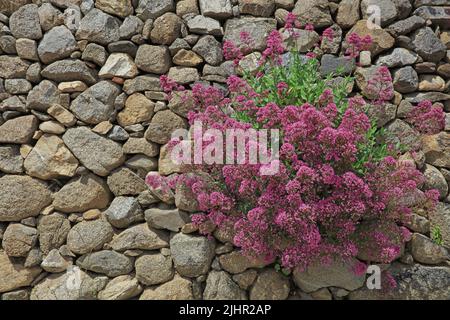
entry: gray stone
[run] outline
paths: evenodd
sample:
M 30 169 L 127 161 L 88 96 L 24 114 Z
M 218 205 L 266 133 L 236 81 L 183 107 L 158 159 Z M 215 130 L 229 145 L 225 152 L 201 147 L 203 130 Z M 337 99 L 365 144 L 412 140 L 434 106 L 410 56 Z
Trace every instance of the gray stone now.
M 222 47 L 220 43 L 213 36 L 207 35 L 208 36 L 201 37 L 192 50 L 196 53 L 200 55 L 207 63 L 213 66 L 218 66 L 223 60 L 223 56 Z
M 420 263 L 431 265 L 438 264 L 442 263 L 450 259 L 448 251 L 443 247 L 435 243 L 427 237 L 423 235 L 415 232 L 412 236 L 410 244 L 411 248 L 411 252 L 414 259 Z
M 110 200 L 110 193 L 106 184 L 102 179 L 92 174 L 74 178 L 64 185 L 58 192 L 54 194 L 54 198 L 53 205 L 56 210 L 67 213 L 82 212 L 92 209 L 102 209 L 106 207 Z
M 330 287 L 331 286 L 340 287 L 351 291 L 359 288 L 363 286 L 365 281 L 365 275 L 356 275 L 352 268 L 357 263 L 356 259 L 345 261 L 338 259 L 334 259 L 330 265 L 324 266 L 318 261 L 317 263 L 310 265 L 305 271 L 295 268 L 293 274 L 294 280 L 297 286 L 305 292 L 308 293 L 316 291 L 322 288 Z
M 104 121 L 109 120 L 114 110 L 114 102 L 120 92 L 119 86 L 107 81 L 100 81 L 82 93 L 74 100 L 70 106 L 70 109 L 79 120 L 91 124 L 97 124 Z
M 51 193 L 47 188 L 46 184 L 36 179 L 27 176 L 11 175 L 5 175 L 0 178 L 0 190 L 3 190 L 0 194 L 0 221 L 19 221 L 25 218 L 36 216 L 40 213 L 42 209 L 51 203 Z
M 395 4 L 394 1 L 388 0 L 361 0 L 361 11 L 364 19 L 369 19 L 373 13 L 373 10 L 369 10 L 371 6 L 377 6 L 380 10 L 380 17 L 381 27 L 384 27 L 395 21 L 399 13 Z
M 17 95 L 18 94 L 26 94 L 32 89 L 32 85 L 31 84 L 28 80 L 24 79 L 5 79 L 4 86 L 6 90 L 8 93 Z
M 102 45 L 106 45 L 112 42 L 118 41 L 120 38 L 119 32 L 120 24 L 120 20 L 103 12 L 100 10 L 94 8 L 87 13 L 80 22 L 79 27 L 76 33 L 76 40 L 88 40 Z
M 13 55 L 17 54 L 16 45 L 16 40 L 13 36 L 7 35 L 2 35 L 4 36 L 0 36 L 0 48 L 5 54 L 9 54 Z
M 20 154 L 18 146 L 12 145 L 2 145 L 0 148 L 0 171 L 5 173 L 14 174 L 18 174 L 22 173 L 23 169 L 23 159 Z
M 48 276 L 44 280 L 33 287 L 30 298 L 32 300 L 92 300 L 96 298 L 99 291 L 101 291 L 105 286 L 108 279 L 103 276 L 93 276 L 83 271 L 78 267 L 77 266 L 70 268 L 67 272 L 55 274 Z
M 53 28 L 45 34 L 43 38 L 40 42 L 38 48 L 38 53 L 39 57 L 43 63 L 48 64 L 53 62 L 70 56 L 70 54 L 78 48 L 77 42 L 71 32 L 64 26 L 58 26 Z
M 425 185 L 426 190 L 433 189 L 435 189 L 439 191 L 440 196 L 440 200 L 442 200 L 447 196 L 449 189 L 449 188 L 445 179 L 445 178 L 441 172 L 436 168 L 435 167 L 428 164 L 425 164 L 425 168 L 424 175 L 426 180 Z
M 289 278 L 285 276 L 278 272 L 273 269 L 267 269 L 258 275 L 258 277 L 255 282 L 250 291 L 250 300 L 284 300 L 288 298 L 290 290 Z
M 449 23 L 450 18 L 449 7 L 423 6 L 418 8 L 414 11 L 414 15 L 419 16 L 426 20 L 430 20 L 434 26 L 435 25 L 440 26 L 442 29 L 447 30 L 450 28 L 450 21 Z M 446 2 L 445 4 L 449 5 L 450 3 Z
M 116 277 L 121 275 L 125 275 L 131 272 L 134 268 L 132 259 L 120 253 L 113 251 L 107 250 L 103 250 L 97 252 L 89 253 L 82 256 L 76 261 L 77 266 L 83 269 L 106 275 L 109 277 Z
M 126 300 L 134 298 L 142 292 L 142 288 L 136 279 L 129 275 L 122 275 L 111 280 L 101 292 L 99 292 L 98 297 L 99 300 Z
M 9 111 L 16 111 L 24 113 L 27 111 L 25 104 L 19 97 L 14 95 L 4 100 L 0 103 L 0 112 Z
M 297 16 L 298 20 L 305 24 L 310 23 L 316 28 L 320 28 L 329 26 L 333 23 L 329 8 L 329 4 L 327 0 L 304 0 L 296 3 L 294 10 L 292 12 Z
M 284 46 L 290 50 L 294 49 L 301 53 L 305 53 L 313 49 L 315 45 L 319 43 L 320 38 L 319 34 L 314 31 L 305 30 L 301 29 L 293 28 L 293 31 L 284 30 L 282 33 L 283 41 Z M 298 35 L 298 37 L 294 37 L 294 35 Z
M 343 28 L 348 29 L 355 25 L 360 18 L 360 0 L 342 0 L 339 5 L 336 17 L 336 22 Z
M 89 43 L 83 52 L 82 57 L 83 60 L 93 62 L 99 66 L 103 66 L 106 61 L 107 57 L 107 53 L 104 47 L 94 43 Z
M 141 19 L 135 16 L 127 16 L 124 21 L 120 27 L 119 30 L 120 39 L 129 39 L 134 35 L 139 33 L 142 32 L 142 31 L 144 24 Z
M 131 224 L 144 220 L 143 213 L 141 208 L 138 202 L 135 198 L 131 197 L 115 197 L 105 214 L 112 225 L 117 228 L 127 228 Z
M 56 8 L 50 3 L 44 3 L 39 7 L 38 12 L 41 27 L 43 31 L 47 31 L 51 29 L 56 26 L 60 25 L 64 23 L 64 17 L 61 11 Z
M 21 38 L 16 41 L 16 48 L 18 56 L 23 59 L 35 61 L 39 61 L 39 57 L 38 54 L 36 41 L 31 39 Z
M 213 240 L 210 240 L 204 237 L 198 236 L 187 235 L 180 233 L 174 235 L 170 241 L 170 246 L 175 268 L 180 275 L 190 277 L 196 277 L 201 275 L 207 273 L 209 269 L 214 256 L 214 249 L 215 245 Z
M 178 129 L 187 128 L 187 124 L 185 120 L 171 111 L 169 110 L 164 110 L 156 113 L 153 117 L 145 134 L 146 139 L 156 143 L 164 144 L 170 141 L 173 132 Z
M 50 251 L 43 261 L 42 260 L 41 266 L 44 270 L 51 273 L 55 273 L 64 272 L 68 267 L 70 265 L 68 260 L 64 259 L 61 255 L 57 249 L 52 249 L 54 250 Z
M 71 228 L 69 220 L 62 214 L 58 213 L 54 213 L 54 214 L 43 216 L 39 219 L 37 229 L 39 233 L 39 240 L 40 248 L 43 254 L 48 254 L 51 250 L 60 248 L 66 241 L 69 232 Z
M 170 53 L 167 47 L 163 46 L 159 46 L 147 45 L 145 44 L 140 46 L 138 50 L 136 55 L 135 62 L 138 68 L 144 71 L 151 73 L 162 74 L 166 73 L 169 69 L 171 65 L 171 58 Z
M 206 300 L 245 300 L 246 296 L 245 291 L 240 288 L 231 278 L 226 272 L 220 271 L 211 271 L 208 275 L 206 282 L 206 286 L 202 297 Z
M 133 8 L 132 2 L 129 0 L 96 0 L 95 5 L 97 8 L 107 13 L 115 15 L 124 18 L 132 14 L 133 14 L 134 9 Z
M 419 57 L 416 53 L 406 49 L 402 48 L 395 48 L 391 53 L 383 55 L 378 58 L 376 62 L 377 65 L 382 65 L 386 66 L 390 68 L 398 67 L 402 67 L 408 65 L 412 65 L 417 62 Z
M 165 256 L 161 254 L 147 254 L 138 258 L 135 263 L 136 273 L 136 277 L 141 284 L 148 285 L 154 285 L 164 283 L 170 281 L 174 276 L 174 270 L 171 256 Z
M 58 82 L 77 81 L 77 80 L 82 81 L 90 85 L 94 85 L 97 81 L 96 71 L 88 67 L 83 61 L 79 60 L 66 59 L 54 62 L 46 67 L 41 71 L 41 75 L 45 78 Z
M 353 71 L 355 67 L 355 63 L 354 59 L 349 59 L 345 57 L 337 57 L 333 55 L 329 54 L 322 55 L 320 70 L 319 70 L 322 76 L 327 76 L 331 74 L 336 75 L 350 75 Z
M 85 127 L 69 128 L 64 135 L 63 140 L 66 145 L 82 164 L 87 168 L 96 174 L 102 176 L 107 176 L 111 170 L 115 169 L 123 163 L 125 159 L 123 154 L 121 145 L 115 142 L 105 138 L 93 132 L 88 128 Z
M 414 47 L 414 49 L 425 61 L 438 62 L 445 57 L 446 51 L 446 47 L 440 40 L 436 35 L 430 27 L 426 27 L 416 31 L 412 36 L 412 44 Z
M 9 23 L 12 35 L 17 39 L 20 38 L 26 38 L 35 40 L 39 40 L 42 36 L 42 32 L 38 12 L 38 6 L 35 4 L 26 4 L 13 13 L 10 18 Z
M 198 81 L 200 80 L 200 76 L 198 71 L 196 68 L 186 67 L 173 67 L 169 69 L 168 77 L 177 83 L 182 85 L 187 84 Z
M 394 71 L 393 79 L 394 89 L 401 93 L 410 93 L 415 91 L 418 89 L 419 81 L 418 75 L 412 66 L 407 66 Z
M 136 10 L 136 14 L 144 21 L 148 19 L 154 19 L 162 15 L 175 9 L 175 5 L 173 0 L 139 0 L 138 8 L 137 6 Z
M 123 87 L 124 92 L 129 95 L 132 95 L 133 93 L 145 91 L 163 91 L 160 85 L 160 81 L 158 76 L 152 75 L 141 75 L 133 79 L 129 79 L 125 80 Z
M 259 51 L 264 50 L 266 46 L 266 42 L 267 38 L 271 31 L 275 29 L 277 24 L 275 19 L 263 18 L 255 18 L 245 17 L 240 19 L 230 19 L 226 21 L 225 28 L 224 41 L 231 41 L 237 46 L 241 48 L 245 46 L 240 37 L 241 32 L 248 32 L 253 40 L 253 49 Z
M 25 78 L 28 68 L 30 64 L 21 58 L 16 56 L 0 55 L 0 70 L 2 70 L 2 77 L 6 79 L 21 78 Z
M 46 111 L 51 105 L 60 103 L 60 95 L 58 90 L 56 86 L 52 82 L 47 80 L 43 80 L 40 84 L 36 86 L 28 93 L 27 100 L 27 108 L 34 109 L 40 111 Z
M 104 244 L 108 242 L 112 239 L 113 235 L 113 230 L 110 224 L 106 220 L 102 219 L 98 219 L 91 221 L 83 221 L 75 225 L 69 232 L 67 238 L 67 246 L 70 251 L 76 254 L 82 255 L 85 254 L 102 249 Z
M 166 229 L 174 232 L 178 232 L 185 224 L 189 222 L 189 216 L 184 212 L 180 211 L 176 209 L 152 208 L 145 211 L 145 219 L 150 226 L 159 229 Z
M 148 189 L 148 188 L 143 179 L 127 168 L 122 167 L 116 170 L 110 174 L 107 180 L 108 186 L 115 196 L 132 196 L 137 195 L 144 191 Z
M 156 157 L 159 153 L 159 146 L 155 143 L 147 141 L 145 138 L 131 138 L 127 140 L 127 141 L 123 146 L 123 152 L 126 154 L 143 154 L 149 157 Z
M 231 17 L 233 14 L 232 9 L 232 5 L 230 0 L 199 0 L 199 4 L 202 15 L 213 18 L 218 19 L 225 19 Z
M 188 28 L 191 33 L 200 34 L 207 34 L 217 36 L 223 36 L 223 29 L 220 24 L 220 22 L 214 19 L 200 15 L 198 15 L 188 19 L 187 24 Z
M 26 257 L 30 250 L 36 245 L 38 237 L 36 229 L 22 224 L 16 223 L 10 223 L 7 228 L 3 235 L 2 246 L 8 256 L 13 257 Z
M 143 223 L 129 228 L 123 231 L 112 240 L 110 244 L 113 249 L 120 252 L 128 250 L 155 250 L 167 247 L 170 245 L 168 243 L 169 239 L 168 235 L 162 231 L 149 228 L 147 223 Z
M 450 299 L 450 293 L 448 289 L 450 285 L 450 268 L 446 267 L 430 267 L 417 264 L 410 266 L 396 263 L 388 270 L 393 276 L 397 283 L 397 287 L 390 290 L 371 290 L 365 287 L 350 293 L 349 300 L 446 300 Z
M 388 27 L 389 32 L 396 36 L 405 35 L 422 27 L 425 26 L 426 22 L 422 17 L 416 16 L 414 15 L 404 20 L 398 21 L 392 24 Z
M 249 14 L 254 16 L 269 17 L 274 13 L 275 7 L 275 1 L 273 0 L 239 0 L 239 10 L 241 14 Z

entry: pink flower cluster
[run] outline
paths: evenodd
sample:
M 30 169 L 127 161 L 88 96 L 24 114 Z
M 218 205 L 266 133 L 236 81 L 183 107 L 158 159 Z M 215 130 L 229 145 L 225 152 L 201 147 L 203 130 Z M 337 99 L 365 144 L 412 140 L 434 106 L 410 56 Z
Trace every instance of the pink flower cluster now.
M 348 47 L 345 52 L 347 57 L 352 58 L 357 58 L 359 55 L 361 51 L 368 50 L 370 47 L 372 43 L 372 39 L 370 35 L 367 35 L 363 37 L 360 36 L 356 33 L 351 33 L 348 37 L 347 41 Z
M 412 125 L 420 132 L 424 134 L 436 134 L 443 130 L 445 126 L 445 115 L 443 111 L 442 106 L 438 105 L 433 105 L 431 101 L 427 100 L 421 102 L 411 110 L 407 117 L 407 121 Z
M 277 128 L 281 131 L 279 171 L 271 176 L 262 174 L 265 164 L 251 164 L 246 158 L 243 164 L 192 165 L 184 168 L 202 178 L 188 182 L 181 180 L 175 181 L 190 187 L 202 213 L 193 216 L 192 221 L 206 233 L 212 230 L 204 225 L 214 224 L 218 229 L 232 224 L 234 233 L 234 244 L 242 249 L 245 254 L 270 261 L 278 258 L 283 266 L 304 268 L 317 259 L 327 261 L 336 256 L 345 258 L 356 257 L 363 241 L 373 241 L 387 264 L 398 255 L 400 248 L 385 234 L 378 232 L 362 238 L 358 232 L 359 225 L 367 221 L 383 224 L 389 223 L 400 226 L 418 206 L 432 206 L 436 199 L 435 192 L 426 192 L 422 202 L 413 206 L 404 200 L 423 185 L 423 176 L 418 170 L 391 157 L 386 157 L 380 161 L 366 161 L 364 174 L 355 171 L 354 164 L 360 157 L 361 146 L 367 143 L 367 134 L 372 128 L 371 121 L 364 112 L 364 100 L 357 97 L 348 99 L 343 108 L 342 99 L 336 100 L 333 91 L 329 87 L 317 94 L 317 99 L 298 105 L 285 105 L 272 101 L 267 101 L 267 97 L 289 95 L 290 85 L 282 79 L 273 85 L 257 89 L 244 79 L 232 75 L 228 80 L 230 94 L 228 99 L 220 89 L 198 85 L 193 87 L 192 94 L 195 110 L 189 113 L 190 124 L 200 120 L 207 129 L 213 128 L 223 132 L 228 129 Z M 263 54 L 262 66 L 267 73 L 271 68 L 279 68 L 280 56 L 284 51 L 280 34 L 275 30 L 269 35 L 267 48 Z M 410 122 L 418 125 L 419 119 L 429 118 L 434 119 L 441 125 L 442 121 L 433 107 L 424 103 L 419 106 L 420 111 L 412 113 Z M 351 35 L 349 41 L 351 46 L 350 55 L 354 55 L 370 43 L 369 39 Z M 224 52 L 227 59 L 238 61 L 242 58 L 242 51 L 232 43 L 225 41 Z M 384 101 L 390 95 L 389 88 L 379 87 L 375 83 L 370 83 Z M 244 147 L 247 155 L 258 142 L 248 138 Z M 390 77 L 389 70 L 382 69 L 376 81 L 383 81 Z M 154 177 L 146 182 L 156 188 L 159 182 Z M 287 24 L 292 26 L 296 23 L 292 16 L 288 16 Z M 164 87 L 177 87 L 164 78 Z M 174 188 L 173 178 L 165 187 Z M 403 231 L 403 241 L 407 241 L 408 233 Z M 365 267 L 361 264 L 355 268 L 360 272 Z M 209 144 L 205 143 L 202 148 L 208 148 Z

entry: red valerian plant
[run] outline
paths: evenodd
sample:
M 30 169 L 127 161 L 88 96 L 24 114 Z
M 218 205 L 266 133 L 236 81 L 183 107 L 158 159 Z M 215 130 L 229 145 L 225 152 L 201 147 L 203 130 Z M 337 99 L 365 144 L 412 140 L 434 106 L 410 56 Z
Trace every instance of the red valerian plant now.
M 190 98 L 196 108 L 187 115 L 190 124 L 201 121 L 205 130 L 214 129 L 224 132 L 228 129 L 279 129 L 281 133 L 279 159 L 275 160 L 280 169 L 270 176 L 263 173 L 272 164 L 252 164 L 247 159 L 241 164 L 194 164 L 185 167 L 187 174 L 165 179 L 153 174 L 147 177 L 147 183 L 153 188 L 173 189 L 182 184 L 190 189 L 198 204 L 199 214 L 192 215 L 192 221 L 205 233 L 211 232 L 211 223 L 220 229 L 231 225 L 234 232 L 234 244 L 250 257 L 262 257 L 267 261 L 279 260 L 283 267 L 305 268 L 318 259 L 325 264 L 335 257 L 346 258 L 357 257 L 361 250 L 372 250 L 369 255 L 379 262 L 389 263 L 400 255 L 402 243 L 408 240 L 409 232 L 403 226 L 414 210 L 434 207 L 437 191 L 426 191 L 421 201 L 412 203 L 405 200 L 415 194 L 424 185 L 424 177 L 414 166 L 397 160 L 398 154 L 379 142 L 379 131 L 364 111 L 369 105 L 359 96 L 347 98 L 348 78 L 339 85 L 330 85 L 328 79 L 322 79 L 318 70 L 318 60 L 293 52 L 286 52 L 279 32 L 274 31 L 270 34 L 258 72 L 246 73 L 244 77 L 232 76 L 228 79 L 229 96 L 217 88 L 194 85 Z M 432 125 L 437 131 L 443 126 L 437 111 L 424 102 L 409 119 L 416 127 L 423 118 L 437 119 Z M 224 56 L 238 64 L 244 55 L 232 42 L 224 42 Z M 259 142 L 248 137 L 244 146 L 247 156 Z M 203 151 L 208 150 L 216 141 L 203 141 Z M 171 90 L 177 87 L 164 77 L 164 86 Z M 355 47 L 352 52 L 358 51 L 362 44 L 351 37 Z M 289 17 L 289 25 L 296 24 Z M 370 231 L 363 227 L 371 224 Z M 171 144 L 182 143 L 175 139 Z M 400 237 L 400 241 L 392 241 L 396 237 Z

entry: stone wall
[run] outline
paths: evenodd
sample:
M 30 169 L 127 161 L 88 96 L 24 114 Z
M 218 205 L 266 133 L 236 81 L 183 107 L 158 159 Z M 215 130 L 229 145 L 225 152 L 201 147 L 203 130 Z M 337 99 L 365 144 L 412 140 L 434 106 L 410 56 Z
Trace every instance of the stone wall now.
M 402 119 L 413 104 L 425 99 L 441 104 L 450 113 L 449 77 L 450 73 L 450 1 L 444 0 L 197 0 L 0 0 L 0 294 L 2 299 L 340 299 L 392 298 L 450 299 L 450 269 L 448 265 L 450 241 L 450 201 L 448 186 L 450 179 L 450 132 L 420 138 Z M 411 157 L 426 174 L 427 186 L 439 189 L 442 202 L 435 213 L 416 214 L 409 228 L 415 233 L 398 262 L 382 268 L 390 269 L 400 284 L 393 291 L 367 290 L 364 277 L 355 275 L 346 264 L 336 261 L 326 269 L 319 267 L 285 276 L 260 262 L 250 261 L 231 245 L 231 232 L 214 232 L 214 240 L 200 236 L 189 222 L 189 201 L 182 189 L 173 194 L 147 189 L 143 179 L 148 171 L 157 171 L 166 176 L 179 170 L 169 163 L 164 147 L 174 129 L 187 127 L 186 106 L 178 100 L 167 101 L 158 78 L 164 73 L 187 87 L 198 81 L 225 88 L 226 77 L 233 72 L 229 62 L 224 62 L 221 44 L 225 38 L 239 43 L 239 31 L 248 31 L 255 40 L 255 50 L 263 50 L 268 32 L 282 27 L 288 11 L 293 11 L 303 23 L 311 23 L 319 31 L 332 25 L 337 39 L 315 50 L 321 60 L 323 74 L 335 71 L 340 64 L 356 77 L 353 91 L 365 93 L 367 78 L 382 65 L 390 67 L 397 95 L 384 111 L 374 113 L 379 125 L 396 134 L 403 144 L 414 144 L 423 140 L 423 151 Z M 342 58 L 345 39 L 351 32 L 371 35 L 374 41 L 369 52 L 362 52 L 358 67 Z M 366 13 L 371 5 L 379 5 L 381 27 L 369 28 L 374 16 Z M 442 247 L 431 239 L 439 229 L 443 242 Z M 301 50 L 311 49 L 314 43 L 305 41 Z M 450 119 L 447 113 L 446 130 L 450 130 Z

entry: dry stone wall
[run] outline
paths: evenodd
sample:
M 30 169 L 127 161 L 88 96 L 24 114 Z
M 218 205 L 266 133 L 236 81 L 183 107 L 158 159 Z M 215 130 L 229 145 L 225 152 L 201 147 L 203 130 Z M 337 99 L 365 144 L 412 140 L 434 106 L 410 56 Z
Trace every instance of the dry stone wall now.
M 377 299 L 385 298 L 416 299 L 450 299 L 449 249 L 450 245 L 450 133 L 445 131 L 433 136 L 419 137 L 402 119 L 414 103 L 427 99 L 442 105 L 447 113 L 446 130 L 450 130 L 450 0 L 444 0 L 133 0 L 0 0 L 0 294 L 2 299 Z M 231 244 L 232 234 L 226 231 L 216 232 L 211 239 L 200 236 L 190 222 L 191 200 L 181 188 L 174 194 L 148 189 L 143 180 L 148 171 L 157 171 L 165 176 L 179 171 L 169 160 L 165 146 L 173 130 L 187 127 L 186 115 L 191 107 L 175 96 L 168 102 L 158 77 L 165 74 L 187 87 L 199 82 L 225 88 L 226 77 L 234 72 L 230 64 L 224 61 L 221 43 L 225 40 L 239 41 L 240 31 L 247 31 L 254 38 L 254 51 L 263 51 L 268 32 L 283 26 L 286 15 L 292 10 L 302 23 L 310 23 L 319 31 L 332 25 L 336 38 L 314 49 L 322 63 L 321 71 L 325 75 L 343 66 L 346 73 L 355 75 L 354 91 L 367 96 L 366 86 L 371 74 L 382 65 L 389 67 L 394 80 L 395 98 L 375 115 L 379 125 L 396 134 L 406 144 L 423 143 L 423 150 L 412 159 L 425 172 L 428 186 L 439 190 L 441 202 L 436 212 L 415 215 L 409 227 L 414 233 L 402 256 L 389 269 L 400 284 L 390 292 L 366 289 L 364 275 L 358 276 L 339 260 L 326 268 L 312 267 L 306 272 L 293 271 L 288 277 L 261 262 L 249 261 Z M 352 32 L 371 35 L 374 40 L 369 52 L 362 52 L 359 67 L 342 58 L 346 38 Z M 309 32 L 298 45 L 301 51 L 311 50 L 318 37 Z M 438 229 L 442 239 L 442 246 L 432 240 Z M 255 54 L 246 58 L 250 66 Z

